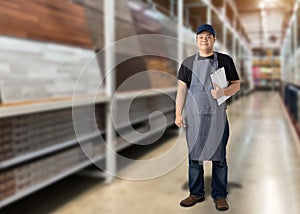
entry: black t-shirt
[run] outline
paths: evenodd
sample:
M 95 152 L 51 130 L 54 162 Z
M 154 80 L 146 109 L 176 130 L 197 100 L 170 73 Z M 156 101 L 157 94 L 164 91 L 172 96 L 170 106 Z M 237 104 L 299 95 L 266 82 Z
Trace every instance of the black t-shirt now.
M 224 54 L 217 52 L 218 68 L 224 67 L 227 80 L 228 82 L 232 81 L 239 80 L 239 76 L 238 75 L 233 61 L 231 57 L 225 54 Z M 193 62 L 195 58 L 195 54 L 185 59 L 181 65 L 178 76 L 178 79 L 186 83 L 187 83 L 187 87 L 189 88 L 191 82 L 192 76 Z M 213 55 L 206 57 L 201 57 L 199 54 L 198 59 L 198 60 L 209 59 L 214 59 L 214 55 Z

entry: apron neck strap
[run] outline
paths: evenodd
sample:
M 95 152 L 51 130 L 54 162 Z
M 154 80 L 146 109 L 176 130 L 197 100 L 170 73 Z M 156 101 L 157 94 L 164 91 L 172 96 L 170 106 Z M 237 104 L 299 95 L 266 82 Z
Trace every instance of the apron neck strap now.
M 214 52 L 214 61 L 213 65 L 215 70 L 219 69 L 218 68 L 218 63 L 217 56 L 217 52 Z
M 218 68 L 218 67 L 217 52 L 214 52 L 214 57 L 213 61 L 214 59 L 213 65 L 215 70 L 219 69 Z M 195 56 L 195 61 L 199 60 L 198 59 L 199 54 L 198 52 Z

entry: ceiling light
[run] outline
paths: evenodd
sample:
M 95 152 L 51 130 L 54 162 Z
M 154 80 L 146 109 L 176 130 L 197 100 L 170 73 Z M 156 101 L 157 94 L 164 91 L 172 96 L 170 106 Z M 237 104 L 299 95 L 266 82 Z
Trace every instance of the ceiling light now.
M 264 6 L 265 3 L 264 2 L 260 2 L 259 7 L 259 8 L 263 9 L 265 5 Z

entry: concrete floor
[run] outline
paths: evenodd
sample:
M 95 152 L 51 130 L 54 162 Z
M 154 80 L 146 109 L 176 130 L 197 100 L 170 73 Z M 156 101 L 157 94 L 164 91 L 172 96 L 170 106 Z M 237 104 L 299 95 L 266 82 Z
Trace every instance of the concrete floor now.
M 279 95 L 275 92 L 256 92 L 247 97 L 240 99 L 228 107 L 228 115 L 231 133 L 228 148 L 229 180 L 228 188 L 229 192 L 228 201 L 230 205 L 230 210 L 223 213 L 242 214 L 300 214 L 300 143 L 286 113 Z M 183 134 L 178 137 L 177 131 L 171 130 L 162 140 L 149 148 L 146 152 L 133 148 L 128 148 L 127 153 L 138 153 L 137 157 L 141 160 L 152 160 L 165 154 L 174 147 L 178 150 L 173 154 L 174 161 L 163 162 L 155 166 L 169 172 L 155 178 L 142 181 L 118 178 L 111 184 L 106 184 L 100 179 L 90 178 L 73 175 L 21 200 L 2 209 L 0 213 L 25 213 L 36 214 L 46 213 L 77 214 L 82 213 L 87 214 L 102 213 L 117 214 L 121 213 L 128 214 L 143 213 L 147 214 L 174 213 L 201 213 L 209 214 L 220 213 L 215 210 L 213 201 L 210 196 L 211 166 L 210 162 L 205 163 L 206 200 L 190 208 L 183 208 L 179 206 L 179 202 L 188 195 L 187 180 L 186 146 Z M 133 164 L 120 167 L 120 176 L 136 178 L 156 169 L 150 168 L 143 168 L 141 164 Z

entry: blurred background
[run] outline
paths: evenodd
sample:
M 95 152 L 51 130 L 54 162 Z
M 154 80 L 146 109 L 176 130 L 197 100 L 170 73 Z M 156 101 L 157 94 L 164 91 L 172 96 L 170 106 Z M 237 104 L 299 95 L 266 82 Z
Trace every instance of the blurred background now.
M 299 0 L 48 0 L 0 0 L 0 213 L 129 213 L 218 213 L 210 196 L 211 168 L 210 162 L 205 163 L 206 201 L 191 208 L 181 208 L 178 203 L 188 195 L 185 131 L 174 126 L 174 117 L 178 67 L 184 58 L 196 53 L 195 30 L 202 22 L 214 25 L 217 40 L 215 50 L 230 55 L 233 59 L 241 81 L 241 90 L 227 101 L 227 110 L 231 133 L 227 150 L 229 170 L 228 186 L 230 210 L 225 213 L 266 214 L 299 213 L 300 187 L 300 117 L 297 112 L 300 107 L 300 51 L 300 10 Z

